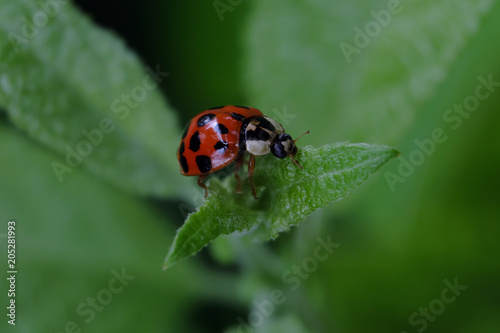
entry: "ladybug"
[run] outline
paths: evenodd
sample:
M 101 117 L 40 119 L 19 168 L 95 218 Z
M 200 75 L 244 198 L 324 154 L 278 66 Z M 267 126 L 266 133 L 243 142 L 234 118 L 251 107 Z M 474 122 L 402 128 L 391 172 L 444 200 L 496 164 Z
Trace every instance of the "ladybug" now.
M 248 163 L 248 176 L 253 196 L 257 199 L 254 183 L 252 179 L 255 167 L 255 155 L 264 155 L 271 153 L 278 158 L 282 159 L 289 156 L 294 164 L 303 169 L 293 158 L 297 152 L 297 146 L 291 136 L 285 132 L 283 126 L 270 117 L 266 117 L 262 112 L 255 108 L 229 105 L 209 109 L 200 113 L 189 122 L 183 134 L 177 154 L 182 174 L 186 176 L 198 176 L 197 184 L 205 190 L 205 197 L 209 196 L 207 187 L 203 182 L 211 173 L 223 169 L 235 160 L 235 175 L 237 182 L 236 193 L 241 193 L 241 182 L 238 172 L 244 162 L 245 152 L 249 153 L 250 157 Z

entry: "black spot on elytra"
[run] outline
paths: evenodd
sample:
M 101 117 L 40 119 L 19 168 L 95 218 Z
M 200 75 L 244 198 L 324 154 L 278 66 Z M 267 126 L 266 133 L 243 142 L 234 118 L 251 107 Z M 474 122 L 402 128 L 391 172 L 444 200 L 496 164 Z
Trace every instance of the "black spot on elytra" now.
M 207 110 L 214 110 L 223 108 L 226 106 L 216 106 L 218 107 L 214 107 Z
M 236 107 L 245 109 L 249 110 L 250 108 L 245 106 L 233 105 Z
M 242 115 L 237 113 L 232 112 L 234 113 L 231 113 L 232 118 L 233 118 L 238 121 L 242 121 L 246 118 Z
M 199 134 L 199 132 L 197 131 L 191 136 L 190 141 L 189 149 L 194 152 L 197 152 L 199 149 L 201 144 Z
M 211 161 L 210 157 L 205 155 L 197 155 L 195 159 L 198 167 L 201 173 L 205 173 L 209 172 L 212 168 Z
M 181 166 L 185 174 L 186 173 L 187 173 L 189 169 L 188 164 L 186 158 L 182 155 L 180 155 L 179 160 Z
M 228 143 L 222 141 L 218 141 L 214 146 L 215 149 L 218 150 L 223 149 L 225 151 L 228 147 Z
M 198 119 L 197 124 L 198 127 L 202 127 L 206 125 L 208 123 L 215 118 L 215 115 L 210 113 L 202 116 Z
M 185 173 L 187 173 L 189 169 L 188 164 L 186 159 L 183 155 L 185 148 L 184 142 L 182 141 L 179 148 L 179 161 L 182 168 Z
M 270 136 L 268 132 L 259 127 L 258 127 L 254 130 L 248 130 L 246 133 L 246 138 L 247 140 L 264 141 L 269 140 Z
M 217 127 L 217 131 L 222 134 L 226 134 L 230 132 L 229 131 L 226 126 L 225 126 L 222 124 L 218 124 Z

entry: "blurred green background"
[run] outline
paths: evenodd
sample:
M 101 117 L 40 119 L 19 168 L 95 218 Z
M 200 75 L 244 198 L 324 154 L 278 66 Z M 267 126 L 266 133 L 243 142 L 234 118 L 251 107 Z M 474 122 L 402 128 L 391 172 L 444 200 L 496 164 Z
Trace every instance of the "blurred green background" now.
M 236 104 L 253 106 L 282 122 L 293 136 L 311 130 L 299 143 L 317 146 L 338 141 L 377 143 L 395 146 L 403 156 L 383 167 L 376 175 L 347 198 L 313 214 L 297 228 L 267 244 L 242 244 L 237 237 L 226 238 L 166 271 L 161 271 L 163 259 L 178 227 L 183 223 L 185 210 L 192 210 L 199 200 L 191 199 L 194 179 L 182 179 L 178 172 L 163 175 L 168 183 L 185 185 L 176 195 L 139 195 L 123 191 L 82 168 L 75 169 L 68 181 L 58 182 L 50 163 L 60 156 L 10 121 L 16 110 L 0 110 L 0 206 L 2 267 L 6 267 L 6 224 L 11 218 L 17 222 L 17 326 L 11 327 L 3 314 L 2 332 L 137 332 L 289 332 L 498 332 L 500 328 L 500 266 L 499 153 L 500 63 L 500 3 L 491 0 L 449 1 L 283 1 L 77 1 L 77 6 L 98 25 L 115 33 L 152 69 L 159 65 L 171 74 L 158 87 L 177 113 L 178 122 L 170 125 L 180 130 L 194 114 L 217 105 Z M 317 266 L 307 266 L 318 245 L 317 236 L 341 244 L 325 261 L 316 261 Z M 2 269 L 2 308 L 7 307 L 6 269 Z M 442 130 L 443 143 L 430 143 L 437 128 Z M 283 292 L 280 304 L 272 303 L 272 290 Z M 444 290 L 455 282 L 468 288 L 453 292 Z M 298 266 L 311 271 L 305 275 L 295 273 Z M 171 151 L 179 143 L 169 141 L 164 143 Z M 0 76 L 0 89 L 9 94 Z M 298 289 L 287 280 L 294 276 Z M 5 0 L 0 6 L 7 8 L 11 0 Z M 122 283 L 116 275 L 129 276 Z M 487 86 L 481 78 L 494 82 Z M 2 49 L 3 58 L 11 51 Z M 425 148 L 415 142 L 427 142 Z

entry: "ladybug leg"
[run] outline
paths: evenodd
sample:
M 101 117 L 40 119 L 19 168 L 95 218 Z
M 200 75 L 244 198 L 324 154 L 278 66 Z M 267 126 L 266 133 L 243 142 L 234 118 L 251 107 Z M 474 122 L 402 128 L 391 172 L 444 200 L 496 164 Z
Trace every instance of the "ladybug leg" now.
M 202 187 L 205 191 L 205 198 L 207 198 L 208 194 L 208 189 L 206 185 L 202 182 L 210 175 L 208 174 L 203 174 L 199 176 L 197 182 L 198 186 Z
M 251 187 L 252 193 L 255 199 L 258 199 L 255 188 L 255 185 L 252 179 L 255 167 L 255 155 L 251 154 L 250 155 L 250 156 L 248 164 L 248 171 L 249 183 Z
M 234 173 L 237 182 L 236 189 L 236 193 L 242 193 L 241 184 L 241 179 L 238 173 L 239 170 L 243 164 L 244 160 L 244 154 L 238 154 L 238 155 L 235 162 Z

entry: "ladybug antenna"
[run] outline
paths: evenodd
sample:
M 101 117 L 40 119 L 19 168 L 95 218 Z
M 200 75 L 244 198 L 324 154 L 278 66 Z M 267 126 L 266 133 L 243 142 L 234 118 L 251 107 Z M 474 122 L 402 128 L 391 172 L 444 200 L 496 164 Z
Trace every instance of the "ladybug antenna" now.
M 303 169 L 303 167 L 294 159 L 292 155 L 289 155 L 293 163 L 299 167 L 301 169 Z
M 303 167 L 294 159 L 294 155 L 291 154 L 289 155 L 293 163 L 301 169 L 303 169 Z M 295 144 L 303 135 L 311 133 L 310 132 L 309 130 L 303 133 L 295 140 L 294 141 Z
M 309 130 L 303 133 L 295 140 L 294 141 L 295 144 L 303 135 L 308 134 L 311 132 Z

